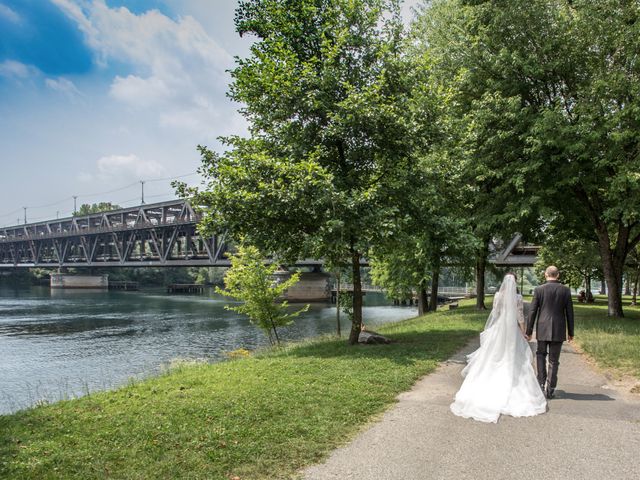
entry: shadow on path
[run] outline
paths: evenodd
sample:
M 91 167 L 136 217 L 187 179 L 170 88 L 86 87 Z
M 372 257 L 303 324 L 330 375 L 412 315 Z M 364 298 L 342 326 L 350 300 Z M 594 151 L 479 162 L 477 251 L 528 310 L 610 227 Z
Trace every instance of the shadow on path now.
M 562 390 L 556 390 L 555 393 L 557 399 L 563 399 L 583 401 L 614 401 L 615 399 L 607 395 L 601 394 L 585 394 L 566 392 Z

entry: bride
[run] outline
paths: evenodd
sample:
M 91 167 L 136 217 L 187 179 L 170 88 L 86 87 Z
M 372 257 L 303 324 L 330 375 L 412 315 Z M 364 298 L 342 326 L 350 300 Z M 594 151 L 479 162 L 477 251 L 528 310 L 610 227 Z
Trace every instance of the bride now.
M 533 356 L 528 343 L 524 336 L 523 297 L 517 293 L 515 274 L 505 275 L 499 291 L 494 297 L 493 308 L 483 331 L 480 335 L 480 347 L 467 357 L 467 365 L 462 372 L 465 379 L 450 407 L 451 411 L 456 415 L 485 422 L 497 422 L 501 413 L 517 417 L 537 415 L 546 412 L 546 400 L 536 379 L 532 364 Z

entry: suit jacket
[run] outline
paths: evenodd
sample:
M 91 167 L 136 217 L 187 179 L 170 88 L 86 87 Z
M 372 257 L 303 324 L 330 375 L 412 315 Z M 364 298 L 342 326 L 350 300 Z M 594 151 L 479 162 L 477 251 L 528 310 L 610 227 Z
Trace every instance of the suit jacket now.
M 536 338 L 541 341 L 565 341 L 567 334 L 572 337 L 574 336 L 574 319 L 572 302 L 570 289 L 561 284 L 557 281 L 547 281 L 549 282 L 535 288 L 533 298 L 529 311 L 529 315 L 526 334 L 530 336 L 532 334 L 534 325 L 537 318 Z

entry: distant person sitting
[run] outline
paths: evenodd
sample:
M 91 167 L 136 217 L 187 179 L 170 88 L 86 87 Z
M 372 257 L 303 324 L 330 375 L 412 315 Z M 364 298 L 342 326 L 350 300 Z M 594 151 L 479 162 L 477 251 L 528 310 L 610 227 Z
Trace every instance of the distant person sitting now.
M 577 296 L 577 301 L 580 303 L 585 303 L 586 301 L 586 295 L 584 290 L 580 290 Z

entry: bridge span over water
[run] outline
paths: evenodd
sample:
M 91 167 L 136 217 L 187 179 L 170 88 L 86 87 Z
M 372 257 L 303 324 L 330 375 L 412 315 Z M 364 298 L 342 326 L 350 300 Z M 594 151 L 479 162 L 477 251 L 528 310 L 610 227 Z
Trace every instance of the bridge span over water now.
M 228 244 L 224 234 L 204 237 L 196 229 L 201 217 L 186 200 L 173 200 L 98 213 L 13 226 L 0 229 L 0 268 L 32 267 L 134 267 L 189 266 L 230 266 L 225 254 L 228 250 Z M 295 262 L 300 266 L 320 266 L 323 261 L 308 259 Z
M 186 200 L 175 200 L 92 214 L 13 226 L 0 229 L 0 267 L 115 267 L 202 266 L 228 266 L 230 261 L 223 255 L 227 250 L 224 235 L 215 235 L 209 238 L 199 234 L 196 227 L 201 217 Z
M 98 213 L 13 226 L 0 229 L 0 269 L 20 267 L 150 267 L 173 266 L 230 266 L 225 254 L 228 250 L 228 243 L 224 234 L 207 237 L 201 235 L 196 228 L 202 217 L 186 200 L 173 200 Z M 522 245 L 520 235 L 516 235 L 504 251 L 489 261 L 501 266 L 529 266 L 534 264 L 538 247 L 527 247 Z M 322 260 L 304 259 L 296 262 L 297 266 L 322 266 Z M 363 258 L 363 266 L 369 263 Z

